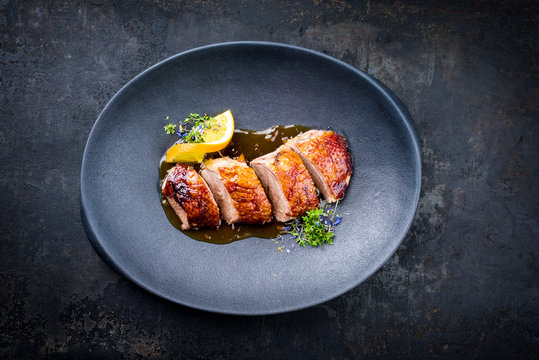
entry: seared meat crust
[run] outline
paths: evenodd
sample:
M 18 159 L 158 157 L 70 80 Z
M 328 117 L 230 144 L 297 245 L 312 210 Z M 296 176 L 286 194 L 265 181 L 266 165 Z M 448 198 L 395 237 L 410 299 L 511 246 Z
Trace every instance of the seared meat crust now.
M 199 174 L 190 166 L 178 164 L 172 168 L 164 181 L 162 188 L 162 192 L 178 215 L 182 223 L 182 229 L 186 230 L 190 228 L 215 227 L 220 225 L 219 209 L 207 185 Z
M 334 202 L 344 196 L 352 174 L 353 168 L 352 158 L 348 148 L 347 140 L 343 136 L 335 134 L 333 131 L 310 130 L 286 142 L 287 145 L 299 154 L 312 175 L 318 187 L 328 202 Z
M 259 224 L 271 221 L 272 209 L 260 182 L 253 169 L 248 166 L 241 158 L 235 160 L 228 158 L 219 158 L 205 162 L 206 169 L 218 174 L 226 189 L 230 196 L 230 199 L 239 217 L 236 221 L 242 223 Z M 213 190 L 211 183 L 209 187 Z M 224 207 L 220 204 L 221 209 Z M 224 198 L 223 201 L 228 201 Z
M 265 155 L 253 160 L 251 164 L 260 178 L 271 201 L 276 219 L 283 222 L 302 215 L 318 206 L 318 200 L 315 186 L 312 179 L 297 153 L 283 145 L 273 152 Z

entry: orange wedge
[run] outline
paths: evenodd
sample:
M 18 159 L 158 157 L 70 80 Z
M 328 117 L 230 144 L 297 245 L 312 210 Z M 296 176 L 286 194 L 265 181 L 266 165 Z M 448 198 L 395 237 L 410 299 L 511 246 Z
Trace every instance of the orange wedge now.
M 234 131 L 234 121 L 233 116 L 230 110 L 229 110 L 214 117 L 215 121 L 210 129 L 206 129 L 202 135 L 204 142 L 202 143 L 177 143 L 168 149 L 166 155 L 166 161 L 170 163 L 187 162 L 202 162 L 206 153 L 219 151 L 226 147 L 232 138 Z

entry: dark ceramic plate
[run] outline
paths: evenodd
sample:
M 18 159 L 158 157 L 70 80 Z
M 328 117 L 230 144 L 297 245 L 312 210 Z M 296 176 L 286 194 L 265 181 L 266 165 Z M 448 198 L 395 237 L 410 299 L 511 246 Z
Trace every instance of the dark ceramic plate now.
M 419 141 L 409 114 L 401 102 L 383 85 L 368 75 L 334 58 L 302 48 L 274 43 L 240 42 L 206 46 L 174 56 L 150 68 L 132 80 L 116 94 L 101 113 L 92 130 L 85 149 L 81 172 L 81 211 L 89 239 L 102 257 L 115 269 L 148 291 L 175 302 L 199 309 L 228 314 L 270 314 L 300 309 L 327 301 L 357 286 L 383 265 L 400 245 L 413 219 L 419 196 L 421 173 Z M 345 219 L 335 232 L 334 245 L 321 248 L 294 248 L 291 252 L 279 251 L 273 239 L 250 238 L 225 245 L 216 245 L 191 239 L 172 226 L 163 212 L 157 189 L 159 159 L 172 141 L 163 133 L 165 115 L 177 120 L 194 111 L 216 114 L 230 108 L 234 114 L 237 128 L 262 130 L 274 125 L 298 124 L 321 129 L 332 128 L 347 137 L 354 160 L 354 174 L 345 198 L 339 208 Z

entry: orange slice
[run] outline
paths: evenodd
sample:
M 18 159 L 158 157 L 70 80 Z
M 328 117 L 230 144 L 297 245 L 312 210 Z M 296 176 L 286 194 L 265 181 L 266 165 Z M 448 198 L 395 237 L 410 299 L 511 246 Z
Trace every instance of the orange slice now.
M 219 151 L 226 147 L 232 138 L 234 131 L 234 121 L 233 116 L 230 110 L 229 110 L 214 117 L 215 121 L 210 129 L 206 129 L 202 135 L 204 142 L 202 143 L 177 143 L 168 149 L 166 155 L 166 161 L 170 163 L 185 162 L 202 162 L 206 153 Z

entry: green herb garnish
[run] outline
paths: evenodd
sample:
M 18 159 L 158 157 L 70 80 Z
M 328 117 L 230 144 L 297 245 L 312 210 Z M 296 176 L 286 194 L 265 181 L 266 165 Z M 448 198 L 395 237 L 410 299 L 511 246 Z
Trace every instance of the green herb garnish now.
M 169 123 L 169 124 L 164 126 L 164 128 L 167 134 L 175 134 L 176 129 L 175 131 L 176 126 L 175 124 Z
M 202 116 L 196 113 L 190 113 L 189 117 L 184 120 L 184 124 L 188 127 L 191 127 L 190 131 L 186 133 L 183 137 L 184 141 L 188 143 L 204 143 L 203 135 L 205 130 L 209 129 L 213 126 L 214 118 L 206 114 Z
M 325 243 L 332 245 L 334 236 L 333 229 L 343 220 L 336 212 L 338 202 L 333 209 L 329 204 L 325 205 L 323 208 L 319 208 L 308 211 L 305 215 L 300 218 L 295 219 L 288 223 L 285 232 L 291 234 L 299 245 L 304 247 L 307 244 L 314 247 L 320 246 Z
M 207 114 L 202 115 L 202 116 L 196 113 L 190 113 L 188 117 L 182 122 L 180 122 L 177 133 L 181 140 L 181 142 L 190 143 L 203 143 L 204 140 L 203 136 L 206 130 L 211 129 L 214 124 L 215 119 Z M 172 134 L 176 133 L 176 125 L 171 123 L 163 127 L 167 134 Z

